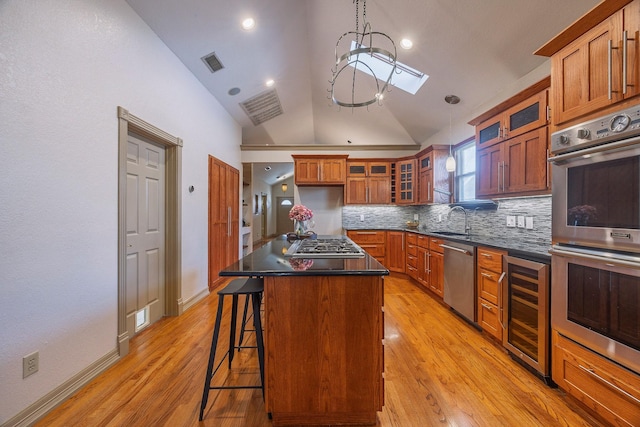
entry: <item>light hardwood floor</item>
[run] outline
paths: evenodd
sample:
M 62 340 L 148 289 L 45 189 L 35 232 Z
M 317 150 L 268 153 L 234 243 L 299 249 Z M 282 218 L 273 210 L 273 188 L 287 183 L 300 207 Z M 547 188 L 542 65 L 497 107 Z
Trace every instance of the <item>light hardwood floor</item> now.
M 378 426 L 546 426 L 601 426 L 559 389 L 550 388 L 509 357 L 502 348 L 465 322 L 411 281 L 395 276 L 385 278 L 385 407 L 378 415 Z M 199 408 L 218 297 L 215 292 L 177 318 L 163 319 L 134 338 L 129 355 L 97 378 L 39 422 L 39 426 L 211 426 L 231 427 L 272 425 L 264 411 L 262 396 L 259 390 L 211 391 L 204 422 L 198 423 Z M 258 371 L 254 350 L 244 350 L 235 358 L 232 372 L 223 367 L 215 378 L 238 383 L 258 383 Z M 218 354 L 223 355 L 228 333 L 223 326 Z M 230 312 L 225 303 L 225 321 L 228 326 Z

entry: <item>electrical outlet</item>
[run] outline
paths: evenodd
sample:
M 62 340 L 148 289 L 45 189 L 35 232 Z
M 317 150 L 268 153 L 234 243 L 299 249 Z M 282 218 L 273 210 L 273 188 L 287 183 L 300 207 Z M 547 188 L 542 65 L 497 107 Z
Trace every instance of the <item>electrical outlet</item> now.
M 23 357 L 23 379 L 35 373 L 39 370 L 39 352 L 37 351 Z
M 517 227 L 520 228 L 525 228 L 525 217 L 523 216 L 517 216 Z
M 516 217 L 514 216 L 508 215 L 507 218 L 507 227 L 515 227 L 516 225 Z
M 414 214 L 414 221 L 418 221 L 419 219 L 419 214 Z
M 442 222 L 442 214 L 439 214 L 438 217 L 438 221 L 436 222 Z
M 525 228 L 530 230 L 533 229 L 533 217 L 525 217 Z

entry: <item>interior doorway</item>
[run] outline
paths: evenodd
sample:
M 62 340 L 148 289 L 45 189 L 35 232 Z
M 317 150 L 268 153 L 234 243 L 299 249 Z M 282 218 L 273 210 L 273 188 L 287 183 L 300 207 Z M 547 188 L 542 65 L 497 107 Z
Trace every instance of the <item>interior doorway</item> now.
M 127 264 L 130 260 L 129 253 L 128 228 L 127 218 L 130 209 L 134 209 L 134 203 L 129 198 L 128 186 L 130 177 L 128 173 L 129 149 L 130 134 L 135 134 L 149 141 L 152 146 L 161 147 L 165 155 L 164 166 L 164 184 L 162 205 L 164 218 L 163 225 L 157 225 L 164 233 L 164 255 L 157 254 L 163 259 L 163 266 L 159 267 L 164 277 L 165 286 L 158 298 L 155 306 L 162 315 L 180 315 L 184 309 L 181 296 L 182 280 L 181 249 L 182 245 L 181 236 L 181 192 L 182 140 L 129 113 L 125 108 L 117 107 L 118 119 L 118 338 L 118 352 L 120 357 L 128 354 L 131 335 L 127 323 L 129 310 L 127 305 L 129 288 L 127 284 L 134 280 L 127 275 L 132 270 L 127 268 Z M 136 319 L 142 327 L 146 319 L 136 310 Z
M 276 235 L 282 235 L 293 231 L 293 222 L 288 216 L 289 212 L 293 205 L 294 198 L 285 196 L 285 197 L 279 195 L 276 199 L 277 206 L 275 211 L 276 213 Z
M 268 238 L 268 214 L 267 209 L 268 205 L 267 198 L 267 194 L 261 192 L 260 206 L 261 204 L 261 240 L 265 242 Z

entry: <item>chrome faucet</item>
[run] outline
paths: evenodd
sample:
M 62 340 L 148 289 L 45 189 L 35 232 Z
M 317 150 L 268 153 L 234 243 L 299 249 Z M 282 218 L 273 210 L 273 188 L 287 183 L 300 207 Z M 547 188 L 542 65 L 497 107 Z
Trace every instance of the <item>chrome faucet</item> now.
M 448 214 L 447 219 L 450 219 L 451 214 L 455 211 L 457 210 L 461 210 L 464 214 L 464 231 L 465 235 L 469 236 L 470 235 L 471 227 L 468 220 L 468 214 L 467 210 L 460 206 L 455 206 L 450 209 L 450 210 Z

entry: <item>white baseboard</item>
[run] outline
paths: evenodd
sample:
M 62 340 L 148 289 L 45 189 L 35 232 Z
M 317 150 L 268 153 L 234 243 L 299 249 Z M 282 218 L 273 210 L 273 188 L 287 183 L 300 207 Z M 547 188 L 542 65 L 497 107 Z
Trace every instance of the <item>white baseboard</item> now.
M 188 299 L 184 300 L 183 299 L 181 314 L 188 309 L 201 300 L 207 297 L 210 293 L 207 287 L 200 292 Z

